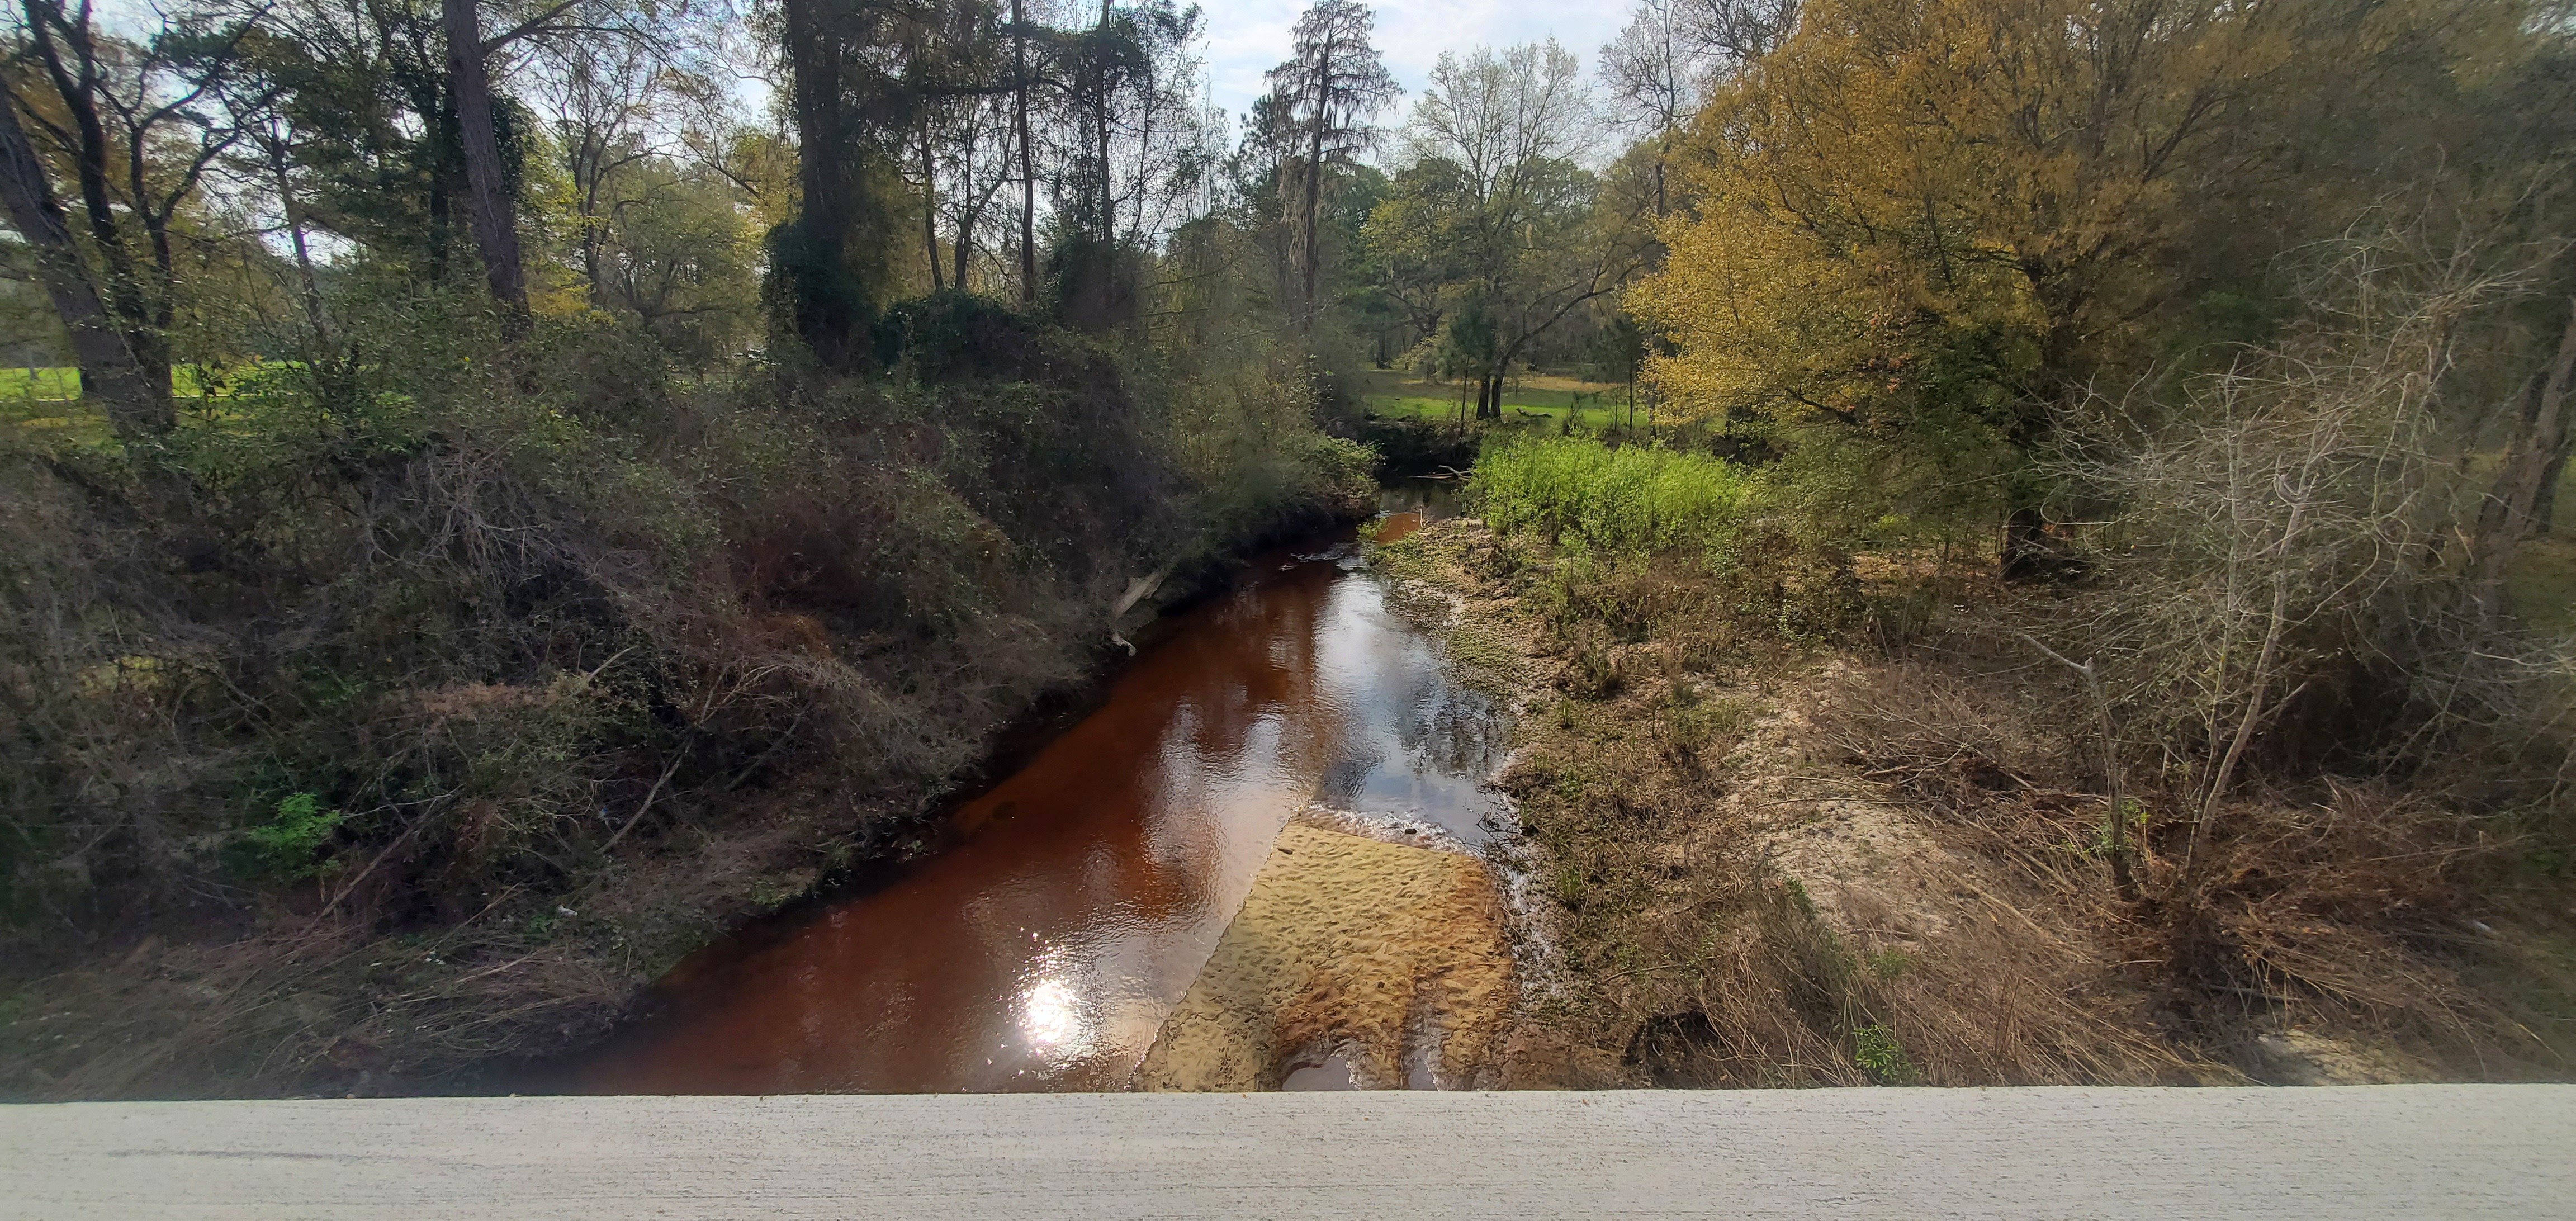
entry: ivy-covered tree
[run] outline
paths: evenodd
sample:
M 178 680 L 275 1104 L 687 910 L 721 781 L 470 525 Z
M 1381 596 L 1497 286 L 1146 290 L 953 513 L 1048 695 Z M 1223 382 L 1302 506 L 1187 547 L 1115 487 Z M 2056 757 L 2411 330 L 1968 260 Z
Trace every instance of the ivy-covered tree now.
M 1295 317 L 1302 328 L 1312 330 L 1319 310 L 1323 254 L 1320 236 L 1322 197 L 1329 166 L 1346 163 L 1371 143 L 1375 131 L 1369 121 L 1402 94 L 1372 42 L 1374 11 L 1355 0 L 1321 0 L 1302 13 L 1294 29 L 1294 57 L 1271 70 L 1267 77 L 1281 130 L 1293 134 L 1293 150 L 1277 162 L 1281 198 L 1295 203 L 1292 260 L 1297 272 Z

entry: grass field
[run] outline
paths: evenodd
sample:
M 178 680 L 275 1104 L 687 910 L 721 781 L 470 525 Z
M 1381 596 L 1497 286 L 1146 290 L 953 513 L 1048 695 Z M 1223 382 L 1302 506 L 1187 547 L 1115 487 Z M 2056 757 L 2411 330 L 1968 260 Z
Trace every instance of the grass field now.
M 109 443 L 113 438 L 103 412 L 95 404 L 81 401 L 79 372 L 75 367 L 0 367 L 0 424 L 41 433 L 49 443 L 96 445 Z M 192 366 L 182 365 L 173 367 L 173 391 L 181 425 L 214 423 L 233 418 L 246 400 L 234 399 L 232 390 L 220 390 L 210 396 L 204 390 Z
M 22 402 L 29 399 L 66 401 L 79 398 L 79 377 L 77 369 L 69 367 L 20 367 L 0 367 L 0 399 Z
M 0 367 L 0 402 L 70 402 L 80 398 L 79 371 L 73 367 L 16 367 Z M 181 399 L 204 397 L 194 366 L 184 364 L 172 367 L 173 391 Z
M 104 416 L 94 405 L 80 402 L 79 375 L 75 367 L 0 367 L 0 423 L 41 432 L 51 443 L 100 444 L 111 437 Z
M 1619 383 L 1595 383 L 1548 375 L 1530 375 L 1506 382 L 1503 406 L 1506 423 L 1538 421 L 1561 422 L 1572 415 L 1578 427 L 1599 428 L 1626 418 L 1627 388 Z M 1400 418 L 1457 419 L 1461 413 L 1460 388 L 1455 384 L 1416 380 L 1396 371 L 1368 370 L 1358 376 L 1367 407 L 1377 415 Z

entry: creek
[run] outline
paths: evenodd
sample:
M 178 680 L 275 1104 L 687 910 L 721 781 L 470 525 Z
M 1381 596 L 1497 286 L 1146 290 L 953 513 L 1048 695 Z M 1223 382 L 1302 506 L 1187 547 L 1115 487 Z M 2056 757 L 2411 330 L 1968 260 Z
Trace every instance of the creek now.
M 1105 700 L 1030 754 L 1021 767 L 954 810 L 948 847 L 852 894 L 746 930 L 692 956 L 655 987 L 655 1010 L 573 1071 L 576 1090 L 609 1093 L 935 1092 L 1123 1089 L 1227 928 L 1289 818 L 1307 803 L 1422 822 L 1472 845 L 1486 840 L 1509 810 L 1485 782 L 1505 749 L 1505 722 L 1493 700 L 1455 680 L 1437 639 L 1387 608 L 1383 581 L 1367 572 L 1352 531 L 1258 558 L 1232 590 L 1159 621 L 1108 684 Z M 1447 512 L 1446 485 L 1413 479 L 1386 488 L 1373 538 L 1390 542 Z

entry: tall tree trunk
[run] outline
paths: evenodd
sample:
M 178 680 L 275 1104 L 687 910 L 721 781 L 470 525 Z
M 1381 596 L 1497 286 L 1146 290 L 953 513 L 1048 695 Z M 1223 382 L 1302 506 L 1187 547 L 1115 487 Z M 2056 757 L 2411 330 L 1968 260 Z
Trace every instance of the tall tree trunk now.
M 961 212 L 953 248 L 954 268 L 953 282 L 961 292 L 968 291 L 968 271 L 975 227 L 989 194 L 979 199 L 975 193 L 974 148 L 982 132 L 979 124 L 968 127 L 968 137 L 962 146 L 963 176 L 961 195 Z
M 41 278 L 70 337 L 85 391 L 100 398 L 118 438 L 132 443 L 169 432 L 176 424 L 165 368 L 157 378 L 139 362 L 127 336 L 117 328 L 87 270 L 41 162 L 19 120 L 9 90 L 0 90 L 0 190 L 12 223 L 33 252 Z
M 1668 214 L 1666 170 L 1670 158 L 1671 138 L 1671 129 L 1668 124 L 1659 141 L 1657 158 L 1654 171 L 1655 195 L 1655 214 L 1660 219 Z
M 598 204 L 602 186 L 604 150 L 595 145 L 589 135 L 582 136 L 583 148 L 575 160 L 575 185 L 580 232 L 579 249 L 587 299 L 595 309 L 608 309 L 609 301 L 601 267 L 605 224 L 599 213 Z
M 423 240 L 428 283 L 445 284 L 450 267 L 455 169 L 451 135 L 452 101 L 446 97 L 444 72 L 424 75 L 406 84 L 406 93 L 423 126 L 424 144 L 431 155 L 423 202 L 428 221 Z
M 500 149 L 480 29 L 478 0 L 442 0 L 442 10 L 449 47 L 449 69 L 469 192 L 471 220 L 490 295 L 501 308 L 504 331 L 513 337 L 524 335 L 531 325 L 515 215 Z
M 1318 85 L 1304 181 L 1302 227 L 1304 243 L 1301 271 L 1300 328 L 1311 330 L 1319 314 L 1318 289 L 1320 267 L 1319 214 L 1324 129 L 1328 110 L 1326 88 Z M 1328 48 L 1320 79 L 1328 81 L 1331 67 Z
M 118 205 L 108 185 L 110 161 L 140 150 L 112 150 L 97 100 L 102 80 L 89 9 L 85 4 L 76 15 L 66 15 L 58 0 L 28 0 L 23 4 L 34 49 L 45 68 L 76 134 L 75 168 L 91 239 L 103 267 L 103 277 L 93 275 L 86 261 L 74 263 L 102 304 L 153 399 L 166 403 L 171 397 L 166 337 L 171 279 L 165 229 L 154 225 L 148 210 L 129 213 L 153 230 L 161 275 L 157 294 L 148 292 L 119 217 Z M 141 162 L 129 162 L 129 171 L 140 173 Z M 138 202 L 144 194 L 138 182 L 134 193 Z M 62 232 L 70 233 L 66 213 Z
M 1140 93 L 1139 130 L 1139 145 L 1141 149 L 1151 150 L 1155 102 L 1158 91 L 1149 67 Z M 1140 155 L 1140 178 L 1135 198 L 1135 221 L 1130 233 L 1142 243 L 1148 197 L 1143 177 L 1146 172 Z
M 944 289 L 942 261 L 937 239 L 938 196 L 929 116 L 926 109 L 921 122 L 919 139 L 924 176 L 923 191 L 923 220 L 927 259 L 935 293 Z
M 76 135 L 75 168 L 90 235 L 106 265 L 107 292 L 117 316 L 132 326 L 146 317 L 129 250 L 118 223 L 116 204 L 108 185 L 109 143 L 94 95 L 93 77 L 87 66 L 95 56 L 85 8 L 81 17 L 65 21 L 60 4 L 29 0 L 25 5 L 29 30 Z M 64 60 L 54 33 L 56 22 L 63 22 L 63 34 L 82 70 L 75 73 Z
M 1020 217 L 1020 250 L 1021 294 L 1023 301 L 1034 301 L 1037 290 L 1036 257 L 1034 243 L 1034 196 L 1035 180 L 1028 108 L 1028 82 L 1021 0 L 1012 0 L 1014 78 L 1016 139 L 1022 189 Z
M 609 307 L 608 295 L 602 272 L 600 222 L 593 216 L 586 215 L 579 218 L 583 228 L 583 235 L 580 245 L 582 268 L 587 297 L 594 308 L 605 309 Z
M 2532 386 L 2490 493 L 2481 507 L 2477 523 L 2474 598 L 2482 616 L 2500 613 L 2504 577 L 2525 543 L 2541 532 L 2555 476 L 2563 470 L 2572 439 L 2567 401 L 2576 376 L 2576 300 L 2570 300 L 2568 320 L 2557 355 Z
M 304 214 L 289 175 L 286 141 L 273 139 L 265 143 L 275 188 L 278 193 L 297 270 L 300 296 L 310 326 L 318 343 L 328 344 L 330 329 L 307 239 Z
M 858 182 L 852 166 L 852 143 L 845 130 L 842 82 L 845 49 L 839 31 L 829 23 L 825 0 L 785 0 L 782 5 L 791 75 L 791 105 L 797 129 L 802 202 L 795 228 L 797 247 L 789 253 L 795 330 L 826 368 L 847 370 L 859 360 L 858 336 L 864 303 L 848 263 L 849 234 L 859 217 Z
M 1112 14 L 1111 0 L 1102 0 L 1099 24 L 1099 48 L 1102 54 L 1095 68 L 1094 117 L 1098 148 L 1100 238 L 1104 255 L 1115 246 L 1115 212 L 1111 165 L 1111 137 L 1110 114 L 1111 75 L 1106 54 Z

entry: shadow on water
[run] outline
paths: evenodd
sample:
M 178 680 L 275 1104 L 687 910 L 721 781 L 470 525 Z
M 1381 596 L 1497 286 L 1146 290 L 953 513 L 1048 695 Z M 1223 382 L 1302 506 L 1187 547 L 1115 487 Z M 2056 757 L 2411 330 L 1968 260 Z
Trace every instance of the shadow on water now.
M 1121 1088 L 1240 905 L 1278 832 L 1303 802 L 1420 818 L 1472 843 L 1484 840 L 1505 805 L 1483 782 L 1504 750 L 1503 719 L 1488 698 L 1453 681 L 1436 642 L 1387 610 L 1348 542 L 1263 556 L 1237 589 L 1170 618 L 1094 707 L 953 816 L 953 846 L 856 892 L 709 947 L 657 985 L 660 1009 L 569 1072 L 568 1089 L 614 1093 L 920 1092 Z M 1390 486 L 1377 537 L 1390 541 L 1449 511 L 1447 487 L 1433 480 Z

